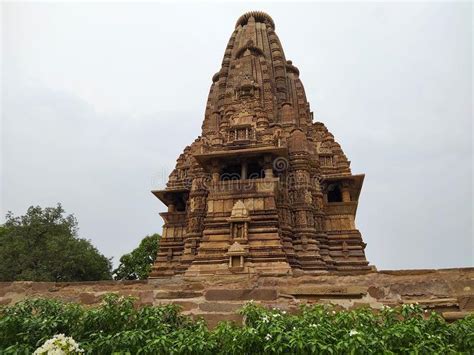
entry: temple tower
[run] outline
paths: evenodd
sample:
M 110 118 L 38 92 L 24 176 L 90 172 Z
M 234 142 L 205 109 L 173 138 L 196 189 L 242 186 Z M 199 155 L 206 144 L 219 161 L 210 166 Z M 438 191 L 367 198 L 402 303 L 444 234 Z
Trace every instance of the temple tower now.
M 290 274 L 296 272 L 321 273 L 370 269 L 364 253 L 365 245 L 355 225 L 355 217 L 364 175 L 352 175 L 348 161 L 340 146 L 322 122 L 314 122 L 297 67 L 286 58 L 271 17 L 264 12 L 249 12 L 240 17 L 226 47 L 220 70 L 213 76 L 201 134 L 180 156 L 165 189 L 152 191 L 169 209 L 161 215 L 164 220 L 163 234 L 151 277 L 159 277 L 185 273 L 187 276 L 217 274 Z

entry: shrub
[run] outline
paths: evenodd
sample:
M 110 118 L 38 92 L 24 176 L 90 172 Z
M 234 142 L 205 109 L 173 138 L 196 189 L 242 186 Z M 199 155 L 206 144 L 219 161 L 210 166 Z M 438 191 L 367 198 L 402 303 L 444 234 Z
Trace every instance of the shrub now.
M 244 326 L 224 321 L 210 331 L 202 320 L 194 320 L 180 314 L 179 307 L 173 305 L 136 308 L 133 298 L 112 294 L 105 296 L 100 306 L 95 308 L 88 308 L 75 304 L 48 299 L 34 299 L 26 300 L 0 310 L 0 351 L 7 354 L 19 353 L 30 354 L 57 334 L 63 334 L 74 339 L 87 354 L 137 353 L 144 354 L 170 353 L 175 354 L 229 354 L 280 353 L 303 354 L 313 353 L 322 354 L 399 354 L 437 354 L 472 353 L 474 346 L 474 317 L 468 317 L 450 324 L 445 322 L 436 312 L 428 313 L 416 305 L 406 305 L 396 308 L 385 308 L 379 312 L 366 309 L 336 311 L 333 307 L 326 305 L 303 307 L 299 313 L 293 315 L 277 309 L 267 309 L 250 302 L 239 311 L 244 317 Z

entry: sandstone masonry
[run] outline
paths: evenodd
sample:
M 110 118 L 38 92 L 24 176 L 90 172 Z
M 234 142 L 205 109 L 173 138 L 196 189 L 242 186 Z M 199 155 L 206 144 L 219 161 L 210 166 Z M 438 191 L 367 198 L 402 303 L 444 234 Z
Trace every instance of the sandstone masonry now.
M 337 271 L 370 270 L 364 252 L 365 244 L 354 222 L 364 175 L 352 175 L 350 163 L 339 145 L 323 123 L 314 121 L 296 65 L 286 58 L 271 16 L 262 12 L 249 12 L 239 18 L 225 50 L 220 70 L 213 76 L 201 134 L 179 157 L 165 189 L 152 191 L 169 209 L 161 215 L 165 221 L 159 252 L 151 274 L 151 278 L 182 274 L 189 276 L 221 274 L 254 274 L 281 275 L 298 273 L 319 274 Z
M 139 305 L 154 305 L 174 303 L 181 306 L 184 314 L 202 317 L 213 327 L 220 320 L 242 321 L 236 311 L 250 300 L 269 307 L 277 307 L 296 313 L 300 304 L 330 303 L 344 309 L 367 307 L 378 309 L 383 305 L 394 306 L 406 303 L 419 303 L 422 307 L 441 313 L 447 320 L 454 320 L 474 311 L 474 268 L 462 268 L 460 269 L 426 270 L 408 270 L 369 272 L 341 275 L 329 274 L 316 276 L 312 275 L 294 276 L 221 275 L 210 277 L 192 277 L 180 276 L 142 281 L 114 281 L 63 283 L 45 282 L 8 282 L 0 283 L 0 305 L 12 304 L 28 297 L 45 297 L 80 303 L 92 306 L 99 304 L 104 294 L 112 292 L 136 297 Z

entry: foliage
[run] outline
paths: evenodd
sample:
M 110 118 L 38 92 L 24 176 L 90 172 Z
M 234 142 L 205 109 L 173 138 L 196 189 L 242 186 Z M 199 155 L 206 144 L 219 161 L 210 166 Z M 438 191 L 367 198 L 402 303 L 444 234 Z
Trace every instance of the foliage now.
M 139 246 L 130 253 L 123 255 L 120 259 L 120 263 L 117 269 L 113 270 L 114 278 L 117 280 L 127 280 L 146 279 L 150 273 L 152 265 L 155 259 L 157 254 L 159 241 L 161 237 L 158 233 L 153 235 L 147 236 L 140 242 Z
M 15 217 L 11 212 L 7 212 L 5 224 L 0 227 L 0 281 L 30 280 L 35 281 L 80 281 L 110 279 L 111 262 L 103 255 L 87 240 L 78 238 L 77 233 L 78 228 L 77 221 L 73 215 L 66 215 L 63 207 L 59 204 L 52 208 L 30 207 L 24 216 Z
M 74 304 L 63 303 L 55 300 L 36 299 L 23 301 L 0 310 L 0 351 L 6 354 L 29 353 L 58 333 L 73 337 L 88 354 L 136 353 L 145 354 L 167 353 L 176 354 L 229 354 L 280 353 L 303 354 L 313 353 L 322 354 L 438 354 L 471 353 L 474 348 L 474 316 L 448 324 L 436 313 L 425 313 L 417 305 L 405 305 L 399 308 L 387 308 L 377 313 L 367 309 L 347 311 L 336 311 L 330 306 L 303 307 L 299 314 L 291 315 L 277 309 L 268 310 L 249 302 L 241 311 L 246 324 L 242 326 L 227 322 L 221 323 L 213 330 L 209 330 L 202 320 L 193 320 L 180 314 L 179 307 L 173 305 L 137 308 L 133 299 L 111 294 L 106 296 L 98 308 L 87 308 Z

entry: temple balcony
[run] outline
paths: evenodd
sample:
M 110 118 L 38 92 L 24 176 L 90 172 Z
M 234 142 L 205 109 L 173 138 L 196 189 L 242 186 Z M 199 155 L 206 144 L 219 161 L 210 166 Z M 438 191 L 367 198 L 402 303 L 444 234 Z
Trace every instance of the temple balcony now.
M 273 193 L 278 186 L 279 182 L 279 179 L 274 177 L 268 177 L 270 178 L 246 179 L 234 179 L 224 180 L 216 182 L 212 182 L 209 186 L 210 195 L 227 194 L 235 194 L 240 195 L 244 194 Z

